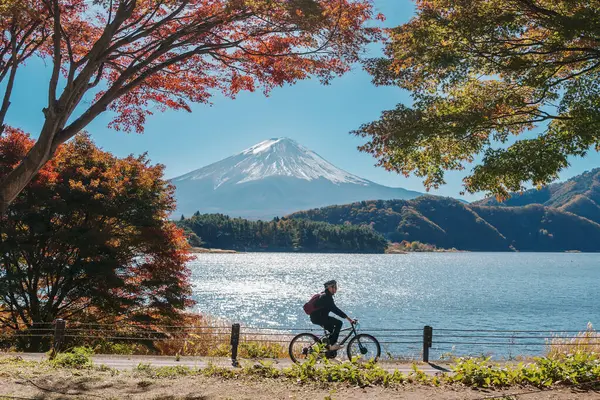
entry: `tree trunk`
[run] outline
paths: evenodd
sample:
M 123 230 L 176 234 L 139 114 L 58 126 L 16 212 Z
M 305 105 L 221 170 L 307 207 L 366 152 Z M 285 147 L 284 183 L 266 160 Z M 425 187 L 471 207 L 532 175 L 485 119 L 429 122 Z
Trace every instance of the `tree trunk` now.
M 32 179 L 51 157 L 54 151 L 52 144 L 56 130 L 56 123 L 47 118 L 39 138 L 19 165 L 14 169 L 0 181 L 0 214 L 5 214 L 8 208 L 18 195 Z

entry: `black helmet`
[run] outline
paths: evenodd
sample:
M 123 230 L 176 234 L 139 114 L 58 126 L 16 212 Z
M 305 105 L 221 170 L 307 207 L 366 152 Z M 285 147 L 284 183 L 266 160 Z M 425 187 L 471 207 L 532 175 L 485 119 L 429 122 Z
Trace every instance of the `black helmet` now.
M 337 286 L 337 284 L 336 280 L 330 280 L 324 283 L 324 287 L 327 288 L 331 286 Z

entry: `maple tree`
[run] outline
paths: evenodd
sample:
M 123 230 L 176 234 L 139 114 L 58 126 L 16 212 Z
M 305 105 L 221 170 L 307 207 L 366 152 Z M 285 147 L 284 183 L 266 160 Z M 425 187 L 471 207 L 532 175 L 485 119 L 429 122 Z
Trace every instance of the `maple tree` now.
M 411 92 L 414 102 L 384 112 L 379 120 L 364 125 L 353 133 L 369 139 L 360 149 L 375 156 L 386 169 L 408 175 L 412 173 L 423 178 L 427 189 L 444 184 L 444 171 L 460 170 L 477 161 L 472 173 L 463 180 L 467 192 L 486 191 L 502 199 L 512 191 L 520 191 L 529 183 L 539 186 L 556 179 L 558 172 L 569 164 L 569 156 L 585 156 L 591 149 L 600 149 L 600 4 L 595 1 L 574 2 L 569 0 L 418 0 L 416 16 L 407 23 L 391 30 L 385 57 L 368 61 L 367 66 L 377 85 L 396 85 Z
M 163 166 L 150 164 L 146 156 L 118 158 L 97 148 L 86 135 L 78 135 L 75 139 L 59 147 L 53 160 L 46 164 L 15 200 L 4 215 L 0 216 L 0 326 L 16 329 L 32 328 L 35 323 L 53 322 L 56 318 L 93 322 L 103 318 L 121 316 L 142 321 L 163 320 L 177 320 L 185 308 L 191 305 L 187 244 L 183 232 L 166 218 L 174 208 L 173 189 L 163 178 Z M 11 170 L 35 143 L 20 130 L 8 128 L 0 141 L 0 174 Z
M 372 17 L 371 0 L 100 0 L 92 2 L 84 0 L 13 0 L 17 10 L 36 7 L 36 18 L 40 20 L 34 40 L 46 39 L 36 50 L 36 54 L 49 60 L 53 68 L 48 87 L 48 103 L 44 110 L 44 122 L 37 141 L 20 163 L 0 180 L 0 212 L 4 211 L 26 184 L 52 156 L 57 147 L 82 130 L 96 117 L 107 110 L 115 113 L 109 127 L 120 130 L 141 132 L 147 116 L 155 109 L 190 110 L 189 102 L 206 103 L 216 91 L 234 98 L 239 91 L 261 88 L 267 92 L 273 88 L 314 76 L 326 83 L 333 77 L 345 73 L 357 59 L 365 44 L 378 37 L 378 29 L 366 26 Z

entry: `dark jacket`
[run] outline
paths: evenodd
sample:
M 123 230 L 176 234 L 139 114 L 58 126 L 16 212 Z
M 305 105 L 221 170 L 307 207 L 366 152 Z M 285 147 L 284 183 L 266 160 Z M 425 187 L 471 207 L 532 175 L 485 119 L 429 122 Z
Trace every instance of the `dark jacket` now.
M 315 305 L 317 310 L 310 314 L 311 320 L 320 320 L 328 316 L 330 312 L 332 312 L 342 318 L 347 318 L 347 315 L 335 305 L 332 295 L 329 290 L 324 290 L 326 291 L 322 292 L 320 298 L 316 301 Z

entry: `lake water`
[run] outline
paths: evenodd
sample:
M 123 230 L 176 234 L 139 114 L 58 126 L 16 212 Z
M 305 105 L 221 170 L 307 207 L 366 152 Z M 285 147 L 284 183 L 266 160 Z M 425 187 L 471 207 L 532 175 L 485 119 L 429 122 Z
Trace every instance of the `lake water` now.
M 301 329 L 313 327 L 301 307 L 315 293 L 321 290 L 323 282 L 335 278 L 339 284 L 339 290 L 335 297 L 337 305 L 350 315 L 360 319 L 362 329 L 381 337 L 387 333 L 374 329 L 423 329 L 424 324 L 432 326 L 434 331 L 433 359 L 448 351 L 458 354 L 490 354 L 497 357 L 515 354 L 538 354 L 543 351 L 540 340 L 529 340 L 530 336 L 549 335 L 545 333 L 511 333 L 517 339 L 504 339 L 505 333 L 476 333 L 443 330 L 495 330 L 576 331 L 585 330 L 587 323 L 600 324 L 600 254 L 532 253 L 416 253 L 400 255 L 297 254 L 284 253 L 243 253 L 239 254 L 200 254 L 190 264 L 197 310 L 243 325 L 284 329 Z M 419 353 L 422 345 L 393 343 L 384 346 L 400 353 Z M 407 335 L 406 339 L 388 338 L 390 342 L 421 340 L 419 331 L 396 333 Z M 492 334 L 504 337 L 495 339 L 478 337 Z

